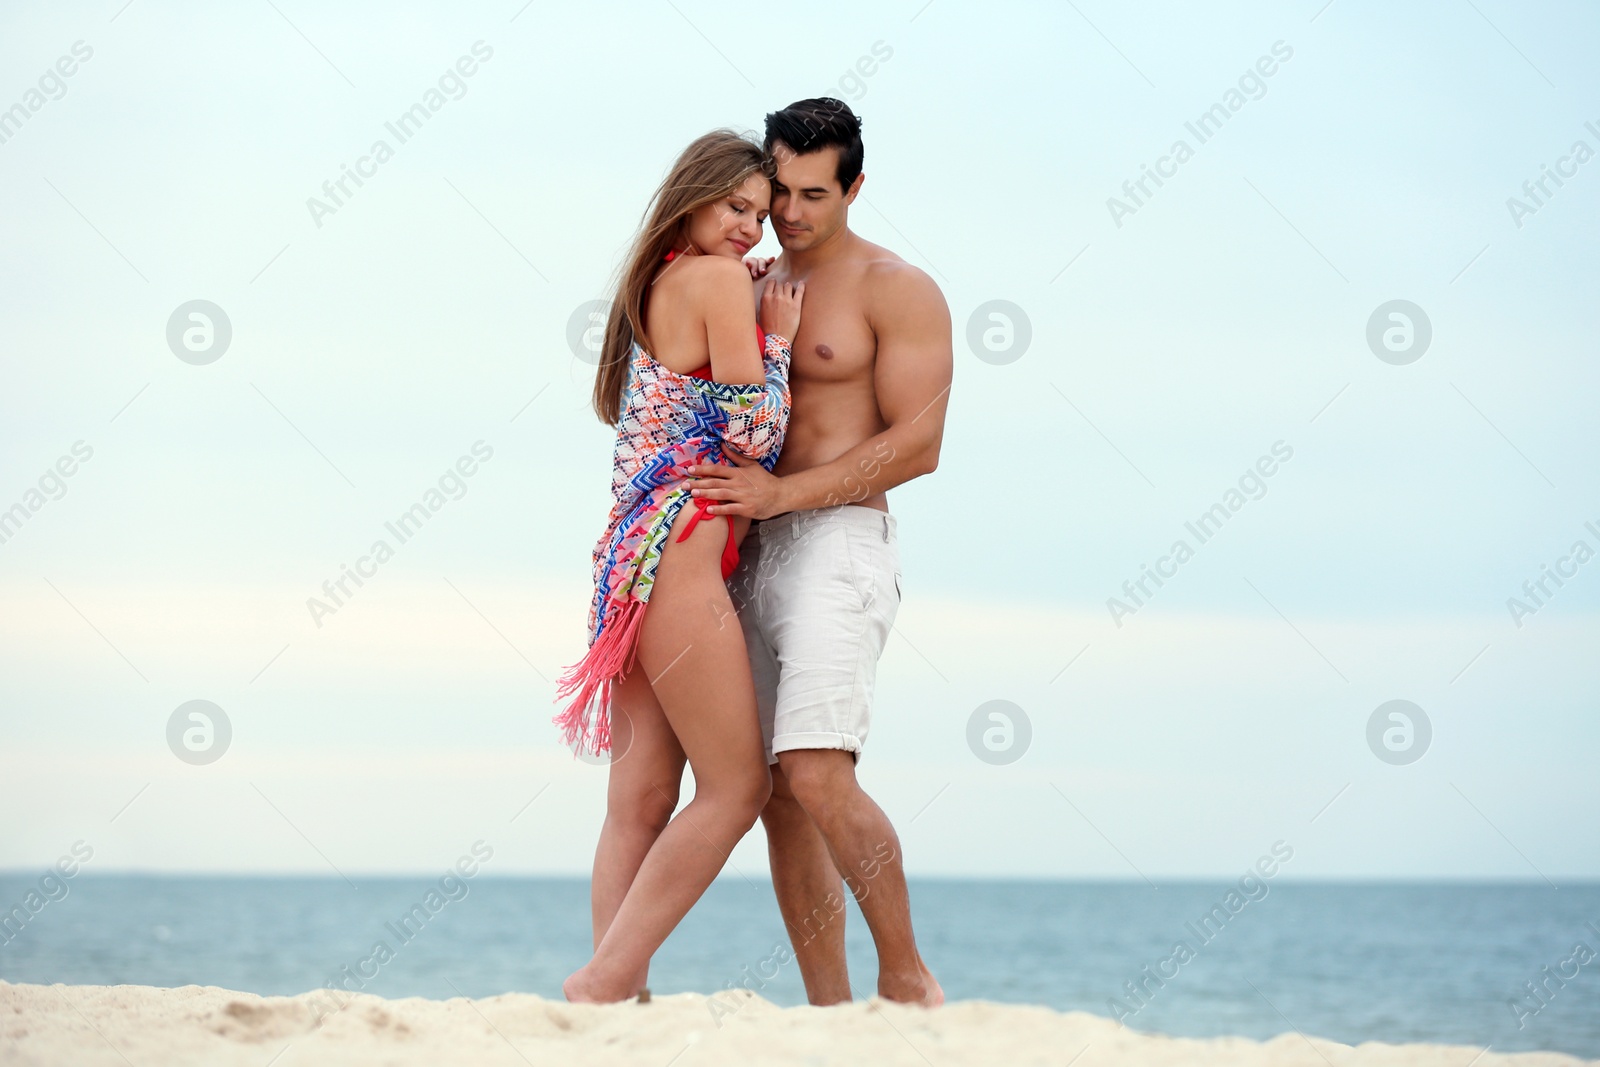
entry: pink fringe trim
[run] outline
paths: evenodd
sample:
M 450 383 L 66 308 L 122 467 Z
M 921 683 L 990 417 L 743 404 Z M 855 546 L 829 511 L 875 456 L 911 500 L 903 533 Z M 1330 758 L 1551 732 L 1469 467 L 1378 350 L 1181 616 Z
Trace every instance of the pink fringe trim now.
M 557 699 L 574 697 L 564 710 L 552 720 L 562 731 L 565 743 L 577 753 L 584 750 L 599 754 L 611 750 L 610 706 L 612 682 L 632 670 L 636 657 L 638 635 L 647 601 L 631 600 L 615 608 L 583 658 L 560 675 L 557 686 Z

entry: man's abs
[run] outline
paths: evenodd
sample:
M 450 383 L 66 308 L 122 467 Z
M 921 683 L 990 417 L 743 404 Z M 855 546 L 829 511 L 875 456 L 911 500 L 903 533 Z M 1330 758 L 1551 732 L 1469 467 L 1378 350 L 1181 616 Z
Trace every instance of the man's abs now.
M 869 383 L 865 388 L 853 383 L 799 382 L 791 380 L 792 404 L 790 421 L 774 473 L 783 476 L 828 464 L 884 430 Z M 877 456 L 840 473 L 837 486 L 830 487 L 833 504 L 853 503 L 888 511 L 887 494 L 870 490 L 867 480 L 887 456 Z

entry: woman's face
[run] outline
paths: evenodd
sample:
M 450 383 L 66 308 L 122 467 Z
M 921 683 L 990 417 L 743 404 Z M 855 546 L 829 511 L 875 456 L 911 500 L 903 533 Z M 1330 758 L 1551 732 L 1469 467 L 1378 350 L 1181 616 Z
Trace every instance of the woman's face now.
M 701 253 L 741 259 L 762 239 L 763 225 L 770 210 L 771 194 L 770 182 L 763 174 L 755 173 L 726 197 L 695 209 L 689 216 L 687 235 L 690 241 Z

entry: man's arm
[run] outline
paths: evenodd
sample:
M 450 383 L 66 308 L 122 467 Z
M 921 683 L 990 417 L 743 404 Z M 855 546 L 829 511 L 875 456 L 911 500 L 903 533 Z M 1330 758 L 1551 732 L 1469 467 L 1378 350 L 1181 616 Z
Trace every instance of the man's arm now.
M 705 469 L 714 481 L 702 479 L 696 493 L 717 502 L 709 512 L 765 519 L 785 511 L 818 508 L 859 501 L 934 470 L 937 466 L 953 369 L 952 336 L 948 307 L 936 284 L 925 273 L 907 265 L 898 265 L 874 280 L 867 316 L 877 338 L 874 384 L 879 410 L 888 427 L 826 464 L 777 478 L 763 470 L 754 461 L 730 454 L 738 468 Z

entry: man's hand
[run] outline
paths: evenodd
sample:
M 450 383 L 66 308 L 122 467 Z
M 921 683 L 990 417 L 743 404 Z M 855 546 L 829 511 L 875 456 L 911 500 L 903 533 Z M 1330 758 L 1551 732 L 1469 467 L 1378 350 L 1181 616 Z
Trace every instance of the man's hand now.
M 749 257 L 743 261 L 750 273 L 752 280 L 758 280 L 766 274 L 777 257 Z
M 698 464 L 688 468 L 694 497 L 716 502 L 707 508 L 709 514 L 739 516 L 755 519 L 767 519 L 789 509 L 783 500 L 782 479 L 771 474 L 756 461 L 723 444 L 723 452 L 736 465 Z

